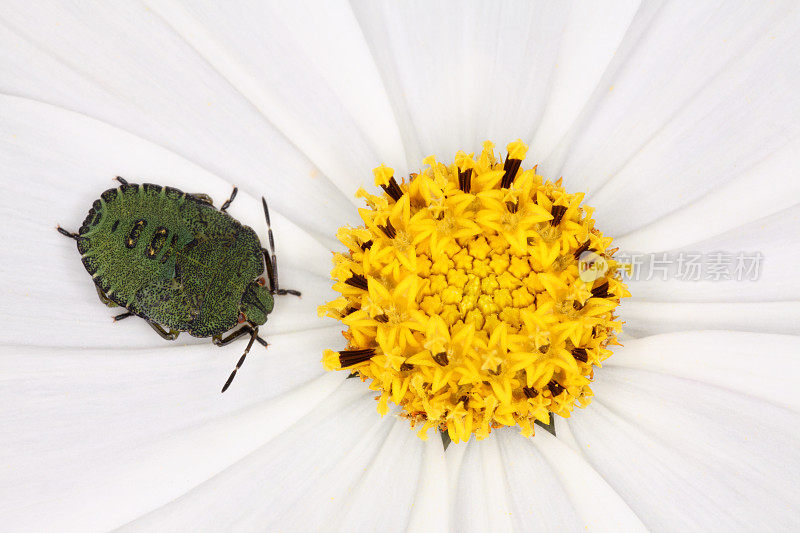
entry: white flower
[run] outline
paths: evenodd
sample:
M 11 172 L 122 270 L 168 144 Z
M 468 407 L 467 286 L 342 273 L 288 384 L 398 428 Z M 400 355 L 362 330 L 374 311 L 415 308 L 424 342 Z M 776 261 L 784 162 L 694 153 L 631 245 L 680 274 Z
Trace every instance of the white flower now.
M 800 22 L 797 3 L 698 2 L 484 3 L 372 2 L 246 4 L 225 2 L 105 2 L 97 5 L 5 1 L 0 14 L 0 178 L 2 185 L 2 338 L 0 404 L 0 506 L 3 530 L 276 530 L 404 530 L 755 529 L 790 530 L 800 523 L 798 408 L 800 309 L 800 97 Z M 593 404 L 556 423 L 556 438 L 542 430 L 529 440 L 510 429 L 443 450 L 439 440 L 420 441 L 404 420 L 377 416 L 373 396 L 362 383 L 322 370 L 321 351 L 340 342 L 340 325 L 318 319 L 315 306 L 331 298 L 328 270 L 336 227 L 357 221 L 354 194 L 382 161 L 405 176 L 431 153 L 449 159 L 458 149 L 477 150 L 486 138 L 502 144 L 520 137 L 531 144 L 528 161 L 541 161 L 539 172 L 588 195 L 601 228 L 629 252 L 762 253 L 764 261 L 758 281 L 633 280 L 622 310 L 627 337 L 595 377 Z M 116 175 L 207 193 L 220 203 L 235 183 L 242 190 L 230 213 L 264 234 L 258 197 L 265 194 L 272 207 L 282 286 L 303 290 L 303 298 L 279 297 L 266 329 L 269 349 L 255 348 L 228 393 L 217 393 L 241 351 L 185 336 L 170 344 L 155 336 L 143 321 L 111 322 L 112 311 L 99 304 L 73 244 L 54 231 L 57 223 L 75 231 L 92 202 Z

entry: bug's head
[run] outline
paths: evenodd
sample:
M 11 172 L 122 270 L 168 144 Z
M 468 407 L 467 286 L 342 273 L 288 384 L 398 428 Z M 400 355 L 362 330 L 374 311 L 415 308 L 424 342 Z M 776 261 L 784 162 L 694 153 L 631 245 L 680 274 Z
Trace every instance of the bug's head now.
M 248 321 L 258 325 L 264 324 L 267 320 L 267 315 L 272 311 L 274 304 L 273 297 L 268 287 L 267 288 L 261 278 L 250 283 L 243 294 L 240 306 L 240 310 L 244 315 Z

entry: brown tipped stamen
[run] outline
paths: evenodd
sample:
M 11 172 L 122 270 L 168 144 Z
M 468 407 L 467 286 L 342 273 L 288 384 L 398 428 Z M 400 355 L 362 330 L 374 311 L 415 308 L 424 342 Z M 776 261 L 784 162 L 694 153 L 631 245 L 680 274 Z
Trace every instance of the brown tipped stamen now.
M 458 176 L 459 184 L 459 188 L 462 192 L 469 193 L 471 189 L 471 185 L 473 170 L 471 168 L 463 170 L 459 170 Z
M 384 314 L 374 317 L 374 321 L 375 320 L 382 323 L 387 323 L 389 320 L 388 316 Z
M 529 387 L 523 387 L 523 392 L 527 398 L 535 398 L 539 393 L 535 388 Z
M 357 274 L 353 274 L 349 279 L 345 281 L 345 284 L 361 289 L 366 290 L 368 289 L 368 283 L 366 278 L 362 275 Z
M 509 158 L 507 154 L 504 164 L 504 169 L 505 173 L 502 179 L 501 184 L 501 188 L 509 188 L 513 182 L 516 176 L 522 162 L 521 160 Z
M 555 227 L 560 223 L 563 217 L 567 210 L 567 206 L 558 206 L 554 205 L 551 211 L 553 218 L 550 222 L 551 225 Z
M 405 363 L 402 363 L 400 367 L 400 370 L 403 371 L 409 371 L 413 369 L 415 367 L 411 364 Z
M 395 229 L 391 223 L 391 221 L 387 219 L 386 225 L 384 226 L 378 226 L 387 237 L 391 239 L 395 238 L 396 234 L 396 230 Z
M 508 201 L 510 202 L 506 202 L 506 206 L 508 211 L 511 213 L 516 213 L 518 210 L 518 204 L 513 202 Z
M 404 194 L 394 177 L 390 177 L 388 185 L 381 185 L 384 191 L 392 198 L 397 202 Z
M 587 241 L 582 244 L 575 250 L 573 254 L 576 259 L 579 259 L 581 254 L 582 254 L 588 250 L 590 245 L 590 242 L 587 238 Z
M 581 362 L 586 363 L 588 360 L 587 350 L 584 348 L 573 348 L 571 352 L 575 359 Z
M 373 244 L 373 242 L 372 240 L 368 240 L 360 245 L 361 250 L 364 251 L 371 248 Z
M 609 283 L 607 281 L 602 284 L 596 287 L 591 290 L 592 297 L 599 298 L 607 298 L 610 294 L 608 291 L 609 287 Z
M 449 360 L 447 355 L 445 352 L 441 352 L 434 355 L 433 356 L 434 361 L 441 366 L 446 366 L 449 364 Z
M 560 395 L 565 389 L 565 387 L 564 387 L 552 379 L 548 384 L 547 386 L 548 390 L 552 393 L 553 397 Z
M 344 368 L 352 366 L 370 360 L 375 354 L 375 349 L 356 349 L 354 350 L 346 350 L 338 352 L 341 366 Z

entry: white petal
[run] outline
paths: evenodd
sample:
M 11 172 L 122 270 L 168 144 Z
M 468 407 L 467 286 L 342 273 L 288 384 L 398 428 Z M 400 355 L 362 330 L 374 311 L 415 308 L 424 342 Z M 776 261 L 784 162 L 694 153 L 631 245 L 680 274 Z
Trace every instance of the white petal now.
M 532 139 L 547 100 L 550 82 L 559 50 L 560 36 L 566 24 L 569 8 L 566 4 L 539 2 L 507 4 L 486 3 L 467 10 L 458 2 L 433 3 L 356 2 L 354 10 L 381 72 L 403 135 L 411 170 L 418 169 L 423 157 L 432 154 L 449 160 L 460 148 L 468 152 L 479 150 L 482 142 L 488 138 L 497 143 L 497 152 L 504 152 L 505 144 L 517 138 Z
M 110 320 L 120 309 L 110 309 L 100 304 L 92 282 L 82 265 L 74 243 L 54 231 L 57 224 L 75 232 L 94 201 L 104 189 L 116 186 L 111 177 L 120 174 L 172 185 L 191 192 L 207 192 L 219 203 L 230 194 L 231 186 L 171 152 L 117 129 L 78 114 L 23 99 L 0 97 L 4 111 L 0 127 L 0 172 L 14 178 L 3 181 L 0 211 L 4 220 L 13 221 L 13 231 L 4 232 L 0 269 L 4 296 L 0 304 L 0 311 L 4 324 L 3 343 L 66 346 L 163 346 L 163 342 L 138 318 L 115 324 Z M 325 323 L 316 317 L 316 306 L 331 295 L 327 273 L 331 258 L 325 246 L 280 215 L 273 207 L 272 216 L 282 287 L 304 290 L 304 297 L 280 296 L 266 333 L 322 327 Z M 266 228 L 260 202 L 242 191 L 231 206 L 230 213 L 257 230 L 266 245 Z M 43 322 L 48 334 L 43 334 Z
M 556 465 L 549 461 L 536 444 L 538 437 L 546 431 L 539 430 L 533 440 L 523 438 L 516 429 L 497 431 L 497 437 L 500 447 L 503 468 L 508 485 L 508 490 L 513 522 L 517 531 L 567 531 L 583 529 L 577 509 L 571 500 L 565 487 L 562 483 Z
M 800 205 L 765 218 L 713 238 L 667 254 L 654 254 L 653 259 L 660 264 L 666 256 L 668 271 L 663 272 L 658 268 L 649 270 L 628 282 L 630 292 L 638 299 L 650 301 L 735 302 L 800 301 L 800 280 L 796 266 L 800 260 L 800 249 L 796 246 L 800 239 Z M 685 281 L 678 271 L 678 257 L 681 253 L 686 261 L 693 255 L 698 255 L 703 266 L 699 281 L 695 281 L 688 268 L 684 268 Z M 708 269 L 713 263 L 719 265 L 719 277 Z M 641 261 L 651 261 L 645 255 Z
M 343 222 L 357 220 L 352 212 L 350 200 L 332 185 L 302 152 L 295 147 L 246 96 L 153 11 L 140 4 L 120 2 L 91 6 L 18 2 L 4 5 L 0 30 L 0 92 L 45 102 L 91 116 L 169 149 L 211 173 L 252 192 L 267 195 L 275 209 L 288 214 L 302 227 L 326 235 Z M 105 175 L 123 174 L 130 171 L 118 162 L 105 169 Z M 46 132 L 48 122 L 31 122 Z M 157 176 L 167 181 L 171 176 L 164 169 Z M 121 160 L 120 149 L 111 150 Z M 301 201 L 307 209 L 296 208 Z
M 468 443 L 454 446 L 466 447 L 466 451 L 460 463 L 453 505 L 452 524 L 455 531 L 510 531 L 512 527 L 507 485 L 499 449 L 496 439 L 490 439 L 477 443 L 472 438 Z
M 0 442 L 10 475 L 1 486 L 4 516 L 13 529 L 106 530 L 121 525 L 177 497 L 220 472 L 285 430 L 324 399 L 343 381 L 333 373 L 320 377 L 321 368 L 309 359 L 319 359 L 319 348 L 308 347 L 307 334 L 272 338 L 271 353 L 252 353 L 230 390 L 221 396 L 218 390 L 237 357 L 222 358 L 219 350 L 203 347 L 126 352 L 21 349 L 2 358 L 3 391 L 2 426 L 15 428 L 2 434 Z M 87 512 L 86 502 L 92 502 L 92 512 Z
M 761 161 L 696 201 L 661 218 L 649 225 L 614 240 L 615 244 L 626 250 L 645 252 L 657 252 L 684 248 L 787 209 L 795 205 L 800 197 L 800 154 L 800 137 L 790 142 Z
M 620 47 L 621 55 L 612 72 L 601 84 L 581 121 L 541 169 L 548 175 L 563 175 L 568 186 L 590 191 L 589 204 L 597 207 L 597 219 L 604 232 L 619 235 L 641 227 L 709 193 L 778 150 L 800 133 L 800 102 L 795 96 L 800 77 L 795 61 L 800 43 L 796 35 L 799 14 L 793 1 L 766 6 L 744 3 L 738 5 L 685 2 L 671 2 L 654 13 L 648 9 L 647 30 L 638 35 L 630 34 Z
M 624 328 L 625 333 L 638 337 L 680 331 L 712 329 L 722 329 L 765 333 L 800 334 L 800 302 L 714 303 L 689 303 L 653 302 L 634 299 L 623 301 L 619 312 L 622 319 L 626 321 Z
M 422 442 L 410 435 L 405 422 L 377 415 L 372 393 L 364 394 L 364 385 L 356 380 L 348 380 L 339 391 L 295 425 L 233 466 L 184 495 L 131 525 L 130 530 L 216 530 L 232 528 L 238 531 L 269 530 L 313 531 L 341 527 L 349 530 L 370 529 L 378 523 L 390 531 L 402 531 L 407 524 L 422 463 Z M 376 490 L 373 480 L 377 477 L 382 478 L 380 489 Z M 372 483 L 371 492 L 365 492 L 365 484 Z M 351 508 L 354 513 L 344 516 Z
M 617 348 L 613 356 L 605 362 L 605 366 L 645 369 L 724 388 L 745 395 L 771 402 L 800 412 L 800 394 L 795 384 L 800 382 L 800 368 L 797 364 L 797 353 L 798 336 L 717 331 L 699 331 L 659 335 L 627 341 L 624 347 Z
M 562 465 L 549 462 L 536 444 L 536 440 L 522 438 L 517 430 L 497 430 L 486 440 L 477 442 L 473 439 L 466 444 L 451 445 L 447 450 L 448 466 L 451 472 L 451 483 L 455 498 L 452 511 L 453 529 L 459 531 L 537 531 L 541 530 L 578 531 L 583 529 L 582 521 L 570 496 L 562 484 L 561 475 L 558 470 Z
M 772 381 L 761 385 L 770 388 L 795 387 L 790 377 L 784 381 L 780 365 L 774 365 L 774 345 L 765 342 L 760 351 L 749 354 L 750 368 L 735 365 L 737 354 L 730 354 L 734 362 L 730 371 L 721 378 L 729 388 L 721 388 L 697 380 L 611 365 L 595 373 L 595 401 L 588 407 L 573 414 L 569 424 L 584 455 L 625 500 L 648 527 L 654 530 L 688 529 L 693 530 L 757 529 L 792 530 L 800 518 L 800 496 L 796 483 L 800 470 L 800 442 L 795 429 L 800 421 L 798 414 L 757 398 L 738 387 L 741 373 L 757 374 L 770 365 Z M 704 364 L 704 344 L 695 342 L 694 361 L 683 361 L 691 369 L 683 374 L 694 379 L 692 367 Z M 681 357 L 678 351 L 661 352 L 664 360 Z M 658 343 L 639 353 L 642 357 L 658 350 Z M 730 353 L 731 345 L 722 347 Z
M 558 475 L 585 529 L 596 531 L 644 531 L 645 529 L 639 519 L 627 504 L 578 453 L 545 431 L 540 431 L 534 438 L 534 445 Z
M 552 151 L 567 132 L 589 99 L 616 53 L 638 10 L 642 8 L 639 0 L 586 2 L 573 4 L 561 37 L 547 102 L 541 121 L 531 145 L 534 158 L 544 158 Z
M 449 515 L 451 495 L 449 490 L 447 464 L 443 448 L 440 440 L 435 438 L 429 438 L 423 446 L 423 460 L 419 484 L 416 491 L 412 512 L 408 526 L 408 531 L 414 532 L 437 531 L 444 531 L 449 530 Z
M 398 129 L 376 67 L 349 5 L 341 1 L 326 4 L 301 2 L 252 4 L 244 2 L 229 2 L 224 5 L 214 2 L 195 2 L 188 6 L 178 2 L 147 2 L 159 15 L 296 146 L 339 188 L 345 197 L 352 199 L 357 188 L 372 181 L 370 170 L 380 162 L 392 165 L 406 165 Z

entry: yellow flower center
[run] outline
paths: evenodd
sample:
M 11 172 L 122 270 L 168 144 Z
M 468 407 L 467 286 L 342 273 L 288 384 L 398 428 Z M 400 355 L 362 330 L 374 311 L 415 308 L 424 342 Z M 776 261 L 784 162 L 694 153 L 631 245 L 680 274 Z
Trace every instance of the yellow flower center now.
M 334 254 L 334 288 L 342 296 L 318 308 L 321 314 L 341 320 L 346 327 L 347 350 L 326 350 L 322 361 L 328 370 L 344 369 L 370 380 L 369 388 L 380 392 L 377 411 L 386 415 L 389 401 L 399 406 L 423 439 L 431 427 L 447 432 L 454 442 L 486 437 L 494 427 L 519 425 L 526 436 L 533 435 L 535 419 L 548 424 L 551 412 L 568 418 L 575 403 L 584 406 L 590 402 L 593 368 L 607 358 L 621 324 L 613 313 L 622 297 L 629 296 L 608 238 L 594 228 L 591 208 L 581 206 L 583 194 L 568 194 L 558 182 L 547 182 L 532 169 L 520 169 L 528 148 L 520 140 L 509 144 L 504 162 L 495 157 L 492 143 L 486 142 L 479 157 L 459 152 L 450 166 L 429 157 L 423 161 L 429 167 L 398 184 L 390 167 L 375 168 L 375 183 L 385 191 L 377 196 L 360 189 L 356 195 L 365 199 L 368 208 L 358 210 L 365 226 L 340 229 L 337 236 L 349 251 Z

